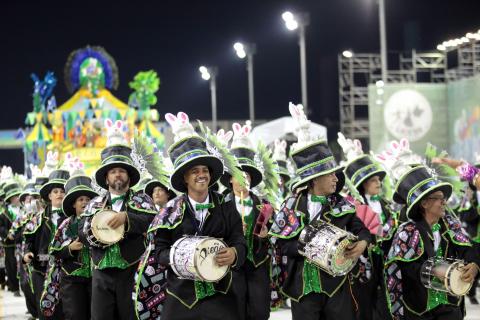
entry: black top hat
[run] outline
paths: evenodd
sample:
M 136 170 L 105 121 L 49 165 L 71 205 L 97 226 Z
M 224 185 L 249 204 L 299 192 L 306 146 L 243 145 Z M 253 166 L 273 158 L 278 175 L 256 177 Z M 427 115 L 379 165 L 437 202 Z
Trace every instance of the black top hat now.
M 360 187 L 363 182 L 374 176 L 379 176 L 382 181 L 385 176 L 387 172 L 381 168 L 378 164 L 374 163 L 369 155 L 363 155 L 357 158 L 356 158 L 349 162 L 345 168 L 344 172 L 345 174 L 357 189 Z
M 248 148 L 242 147 L 231 149 L 231 153 L 236 157 L 240 165 L 241 170 L 247 172 L 250 176 L 251 180 L 250 184 L 250 188 L 257 186 L 262 180 L 262 174 L 255 164 L 255 151 Z M 230 187 L 230 182 L 231 174 L 228 172 L 224 172 L 223 176 L 220 178 L 220 182 L 226 187 Z
M 187 192 L 187 187 L 184 181 L 184 173 L 191 168 L 198 165 L 204 165 L 208 167 L 210 171 L 210 181 L 209 186 L 212 186 L 220 177 L 223 173 L 223 164 L 221 160 L 209 153 L 205 140 L 198 136 L 191 136 L 180 140 L 171 145 L 168 151 L 169 156 L 174 166 L 174 170 L 170 178 L 171 186 L 176 190 L 180 192 Z
M 23 202 L 25 201 L 26 196 L 30 195 L 34 195 L 39 196 L 39 192 L 34 181 L 30 183 L 26 184 L 23 191 L 20 196 L 20 201 Z
M 4 199 L 5 201 L 9 201 L 12 197 L 20 195 L 22 192 L 22 190 L 17 182 L 13 181 L 9 181 L 11 182 L 6 182 L 3 188 L 5 194 Z
M 43 185 L 40 189 L 40 197 L 46 201 L 49 201 L 48 196 L 51 191 L 55 188 L 60 188 L 64 189 L 64 186 L 67 180 L 70 176 L 69 172 L 66 170 L 60 169 L 56 170 L 55 170 L 50 173 L 48 182 Z
M 294 150 L 290 155 L 297 167 L 296 174 L 299 176 L 298 181 L 292 184 L 291 189 L 294 190 L 304 185 L 315 178 L 324 175 L 332 173 L 336 173 L 338 180 L 336 188 L 336 192 L 339 192 L 343 188 L 345 181 L 345 177 L 342 169 L 344 168 L 337 164 L 332 153 L 325 140 L 320 140 L 306 146 L 298 150 Z
M 65 190 L 66 194 L 63 200 L 62 204 L 62 208 L 64 213 L 69 216 L 77 214 L 73 206 L 76 200 L 81 196 L 86 196 L 92 199 L 99 195 L 91 188 L 91 178 L 87 176 L 83 175 L 77 175 L 70 178 L 65 184 Z
M 164 189 L 168 194 L 168 200 L 170 200 L 176 197 L 176 193 L 170 188 L 159 181 L 154 179 L 150 179 L 145 185 L 144 190 L 144 192 L 148 195 L 153 198 L 153 192 L 156 187 L 160 187 Z
M 48 177 L 36 177 L 35 181 L 35 185 L 38 187 L 39 186 L 41 187 L 42 186 L 48 182 Z
M 423 198 L 436 191 L 442 191 L 446 199 L 448 199 L 452 193 L 453 189 L 452 185 L 450 183 L 442 182 L 433 177 L 425 166 L 418 166 L 411 168 L 401 176 L 396 185 L 393 197 L 394 201 L 400 204 L 406 204 L 407 206 L 406 216 L 411 219 L 417 219 L 418 217 L 414 216 L 410 216 L 410 212 L 417 212 L 416 207 Z
M 135 185 L 140 179 L 140 173 L 134 165 L 131 156 L 132 149 L 125 145 L 112 145 L 102 150 L 101 155 L 102 162 L 100 168 L 96 171 L 95 176 L 96 183 L 103 188 L 108 190 L 108 187 L 106 183 L 106 176 L 109 170 L 118 167 L 125 169 L 128 173 L 130 181 L 130 187 Z

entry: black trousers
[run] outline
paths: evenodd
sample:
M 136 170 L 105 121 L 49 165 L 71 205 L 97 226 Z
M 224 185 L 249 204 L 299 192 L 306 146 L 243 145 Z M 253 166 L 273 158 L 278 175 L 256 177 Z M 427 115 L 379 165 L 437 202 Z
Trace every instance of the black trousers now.
M 448 305 L 441 305 L 428 312 L 427 312 L 420 316 L 414 314 L 410 312 L 405 307 L 405 320 L 460 320 L 464 318 L 463 313 L 460 307 Z
M 38 317 L 40 320 L 47 319 L 63 320 L 64 319 L 62 307 L 62 303 L 60 301 L 55 308 L 55 311 L 52 317 L 47 317 L 42 314 L 40 306 L 40 302 L 41 296 L 43 292 L 45 279 L 45 274 L 37 271 L 32 271 L 32 279 L 34 290 L 35 302 L 38 312 Z
M 167 295 L 161 317 L 161 319 L 174 320 L 240 320 L 238 309 L 236 305 L 236 300 L 231 288 L 230 289 L 227 294 L 218 293 L 214 295 L 203 299 L 199 301 L 190 309 L 189 309 L 176 298 L 171 295 Z
M 36 300 L 33 292 L 28 281 L 28 275 L 24 275 L 25 271 L 24 267 L 22 267 L 21 270 L 18 270 L 20 275 L 20 287 L 24 295 L 27 309 L 28 311 L 33 317 L 38 318 L 38 314 Z
M 5 286 L 6 284 L 6 273 L 5 268 L 0 268 L 0 285 Z
M 383 259 L 379 254 L 372 253 L 371 258 L 369 261 L 373 266 L 371 278 L 367 282 L 363 283 L 358 278 L 354 279 L 354 282 L 352 286 L 352 291 L 355 298 L 358 309 L 356 315 L 358 320 L 387 320 L 392 318 L 388 307 L 387 294 L 383 277 Z
M 19 291 L 19 282 L 17 276 L 17 264 L 15 254 L 15 247 L 5 247 L 5 265 L 7 276 L 7 285 L 10 291 Z
M 62 299 L 63 309 L 64 315 L 66 320 L 90 320 L 91 296 L 91 278 L 87 278 L 74 276 L 69 276 L 63 273 L 62 272 L 60 283 L 60 295 Z
M 355 320 L 355 315 L 354 308 L 352 304 L 352 297 L 350 291 L 350 286 L 347 279 L 338 291 L 330 297 L 323 293 L 311 293 L 301 298 L 299 302 L 292 301 L 292 320 Z
M 134 286 L 134 275 L 137 268 L 136 264 L 125 269 L 111 268 L 101 270 L 97 269 L 93 269 L 92 280 L 92 297 L 91 310 L 92 320 L 118 320 L 116 319 L 129 320 L 135 318 L 134 305 L 132 298 L 132 293 Z
M 256 268 L 248 259 L 241 269 L 233 272 L 232 290 L 236 298 L 241 320 L 268 320 L 270 315 L 270 306 L 271 294 L 269 270 L 269 266 L 268 261 Z

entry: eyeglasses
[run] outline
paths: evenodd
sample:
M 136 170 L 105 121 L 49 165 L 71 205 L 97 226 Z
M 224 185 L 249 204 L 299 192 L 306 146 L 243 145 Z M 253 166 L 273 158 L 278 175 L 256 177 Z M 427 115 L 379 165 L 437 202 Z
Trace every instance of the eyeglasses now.
M 429 197 L 426 199 L 432 200 L 436 200 L 447 201 L 448 198 L 444 197 Z

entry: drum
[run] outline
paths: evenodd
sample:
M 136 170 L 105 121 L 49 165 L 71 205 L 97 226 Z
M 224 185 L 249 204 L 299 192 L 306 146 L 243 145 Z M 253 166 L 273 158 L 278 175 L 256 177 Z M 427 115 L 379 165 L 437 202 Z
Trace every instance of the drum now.
M 422 264 L 420 277 L 422 283 L 426 288 L 444 292 L 454 296 L 463 296 L 467 294 L 472 286 L 472 283 L 466 282 L 461 279 L 462 272 L 461 268 L 466 265 L 462 260 L 458 260 L 448 259 L 448 260 L 432 257 Z
M 227 246 L 222 240 L 210 237 L 190 236 L 184 236 L 176 241 L 173 245 L 170 251 L 170 266 L 177 276 L 183 279 L 198 280 L 208 282 L 216 282 L 220 280 L 226 275 L 229 270 L 229 266 L 218 266 L 215 261 L 215 256 L 219 251 Z
M 89 217 L 86 219 L 84 227 L 87 235 L 87 240 L 92 246 L 104 248 L 116 243 L 122 239 L 124 235 L 124 224 L 114 229 L 110 228 L 106 223 L 115 215 L 119 213 L 112 210 L 103 210 L 96 213 L 93 217 Z
M 344 252 L 349 244 L 357 240 L 356 236 L 342 229 L 323 221 L 316 221 L 316 225 L 307 225 L 300 234 L 299 239 L 299 253 L 305 257 L 310 262 L 314 264 L 330 275 L 335 276 L 343 276 L 352 270 L 358 259 L 348 259 L 344 257 Z

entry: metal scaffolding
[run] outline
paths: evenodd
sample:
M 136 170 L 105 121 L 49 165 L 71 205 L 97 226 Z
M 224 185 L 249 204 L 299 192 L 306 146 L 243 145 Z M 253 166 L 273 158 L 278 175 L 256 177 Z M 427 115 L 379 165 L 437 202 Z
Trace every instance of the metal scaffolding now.
M 342 132 L 349 138 L 361 140 L 365 146 L 369 146 L 368 93 L 368 86 L 381 80 L 381 69 L 380 54 L 354 54 L 348 58 L 340 54 L 338 60 L 340 127 Z M 397 53 L 398 69 L 387 71 L 387 83 L 438 83 L 455 80 L 464 77 L 468 77 L 480 72 L 480 47 L 476 44 L 468 48 L 458 48 L 458 67 L 449 70 L 447 63 L 447 52 L 418 52 L 414 50 L 408 53 Z M 390 58 L 389 61 L 396 62 Z

